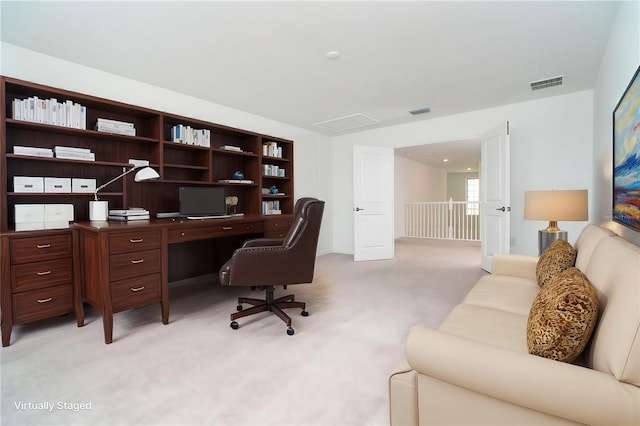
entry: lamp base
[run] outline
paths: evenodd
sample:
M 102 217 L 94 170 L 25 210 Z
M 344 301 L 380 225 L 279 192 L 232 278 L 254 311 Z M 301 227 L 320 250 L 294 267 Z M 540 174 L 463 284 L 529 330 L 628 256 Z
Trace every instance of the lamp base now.
M 544 229 L 538 231 L 538 239 L 539 255 L 541 255 L 554 241 L 559 240 L 568 240 L 568 235 L 567 231 L 560 231 L 562 230 L 552 231 Z
M 89 217 L 91 221 L 106 221 L 108 217 L 108 201 L 89 201 Z

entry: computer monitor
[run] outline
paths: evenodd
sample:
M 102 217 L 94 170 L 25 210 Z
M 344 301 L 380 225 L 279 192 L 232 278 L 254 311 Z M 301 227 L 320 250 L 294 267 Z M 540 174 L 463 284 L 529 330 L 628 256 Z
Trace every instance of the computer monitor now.
M 224 216 L 228 213 L 226 212 L 225 191 L 224 187 L 209 187 L 204 186 L 200 187 L 179 187 L 179 212 L 181 216 L 191 217 L 206 216 Z

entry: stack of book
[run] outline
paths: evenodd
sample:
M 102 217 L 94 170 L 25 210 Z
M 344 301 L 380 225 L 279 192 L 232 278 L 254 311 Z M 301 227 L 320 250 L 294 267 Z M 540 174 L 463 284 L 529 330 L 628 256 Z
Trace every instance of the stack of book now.
M 42 99 L 35 96 L 25 99 L 14 99 L 12 102 L 12 113 L 13 119 L 18 120 L 81 129 L 86 129 L 86 121 L 87 113 L 86 106 L 68 100 L 63 102 L 58 102 L 56 98 Z
M 134 123 L 125 122 L 121 121 L 113 120 L 102 118 L 98 118 L 96 123 L 95 130 L 102 132 L 118 134 L 130 136 L 136 136 L 136 131 Z
M 55 146 L 54 148 L 55 158 L 68 159 L 90 161 L 95 161 L 95 155 L 90 149 L 84 148 L 80 148 L 61 146 Z
M 278 146 L 279 145 L 275 142 L 270 141 L 272 142 L 263 143 L 263 155 L 266 156 L 281 158 L 283 157 L 282 147 Z
M 210 130 L 206 129 L 195 129 L 187 125 L 178 124 L 172 127 L 170 136 L 172 141 L 174 142 L 204 147 L 210 147 L 211 145 Z
M 150 214 L 148 210 L 141 208 L 130 208 L 132 209 L 110 210 L 109 211 L 108 219 L 118 221 L 126 221 L 149 220 L 150 218 Z
M 272 201 L 263 201 L 262 204 L 262 214 L 267 215 L 277 215 L 282 213 L 280 209 L 280 204 L 279 200 L 276 200 Z
M 13 148 L 13 153 L 17 155 L 33 156 L 40 157 L 53 157 L 53 150 L 50 148 L 44 148 L 23 146 L 19 146 L 15 145 Z

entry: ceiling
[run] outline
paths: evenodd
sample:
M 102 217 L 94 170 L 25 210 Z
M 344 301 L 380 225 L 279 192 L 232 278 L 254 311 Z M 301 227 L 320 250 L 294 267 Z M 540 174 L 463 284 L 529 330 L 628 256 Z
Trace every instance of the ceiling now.
M 593 89 L 618 2 L 578 1 L 469 1 L 347 1 L 256 1 L 174 1 L 108 2 L 94 1 L 1 1 L 1 41 L 42 53 L 331 136 L 574 92 Z M 532 92 L 529 82 L 564 75 L 562 85 Z M 408 111 L 427 106 L 432 112 L 413 116 Z M 327 52 L 340 52 L 339 59 L 328 59 Z M 328 121 L 334 130 L 316 124 Z

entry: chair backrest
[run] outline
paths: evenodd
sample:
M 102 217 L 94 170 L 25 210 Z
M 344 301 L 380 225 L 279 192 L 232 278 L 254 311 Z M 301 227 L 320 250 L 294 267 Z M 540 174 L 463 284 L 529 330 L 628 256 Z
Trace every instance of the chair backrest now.
M 321 224 L 325 202 L 314 198 L 306 197 L 298 200 L 294 208 L 294 216 L 292 225 L 287 235 L 283 241 L 283 246 L 287 248 L 295 257 L 295 263 L 291 266 L 298 271 L 298 275 L 306 276 L 302 282 L 310 282 L 313 278 L 314 267 Z

